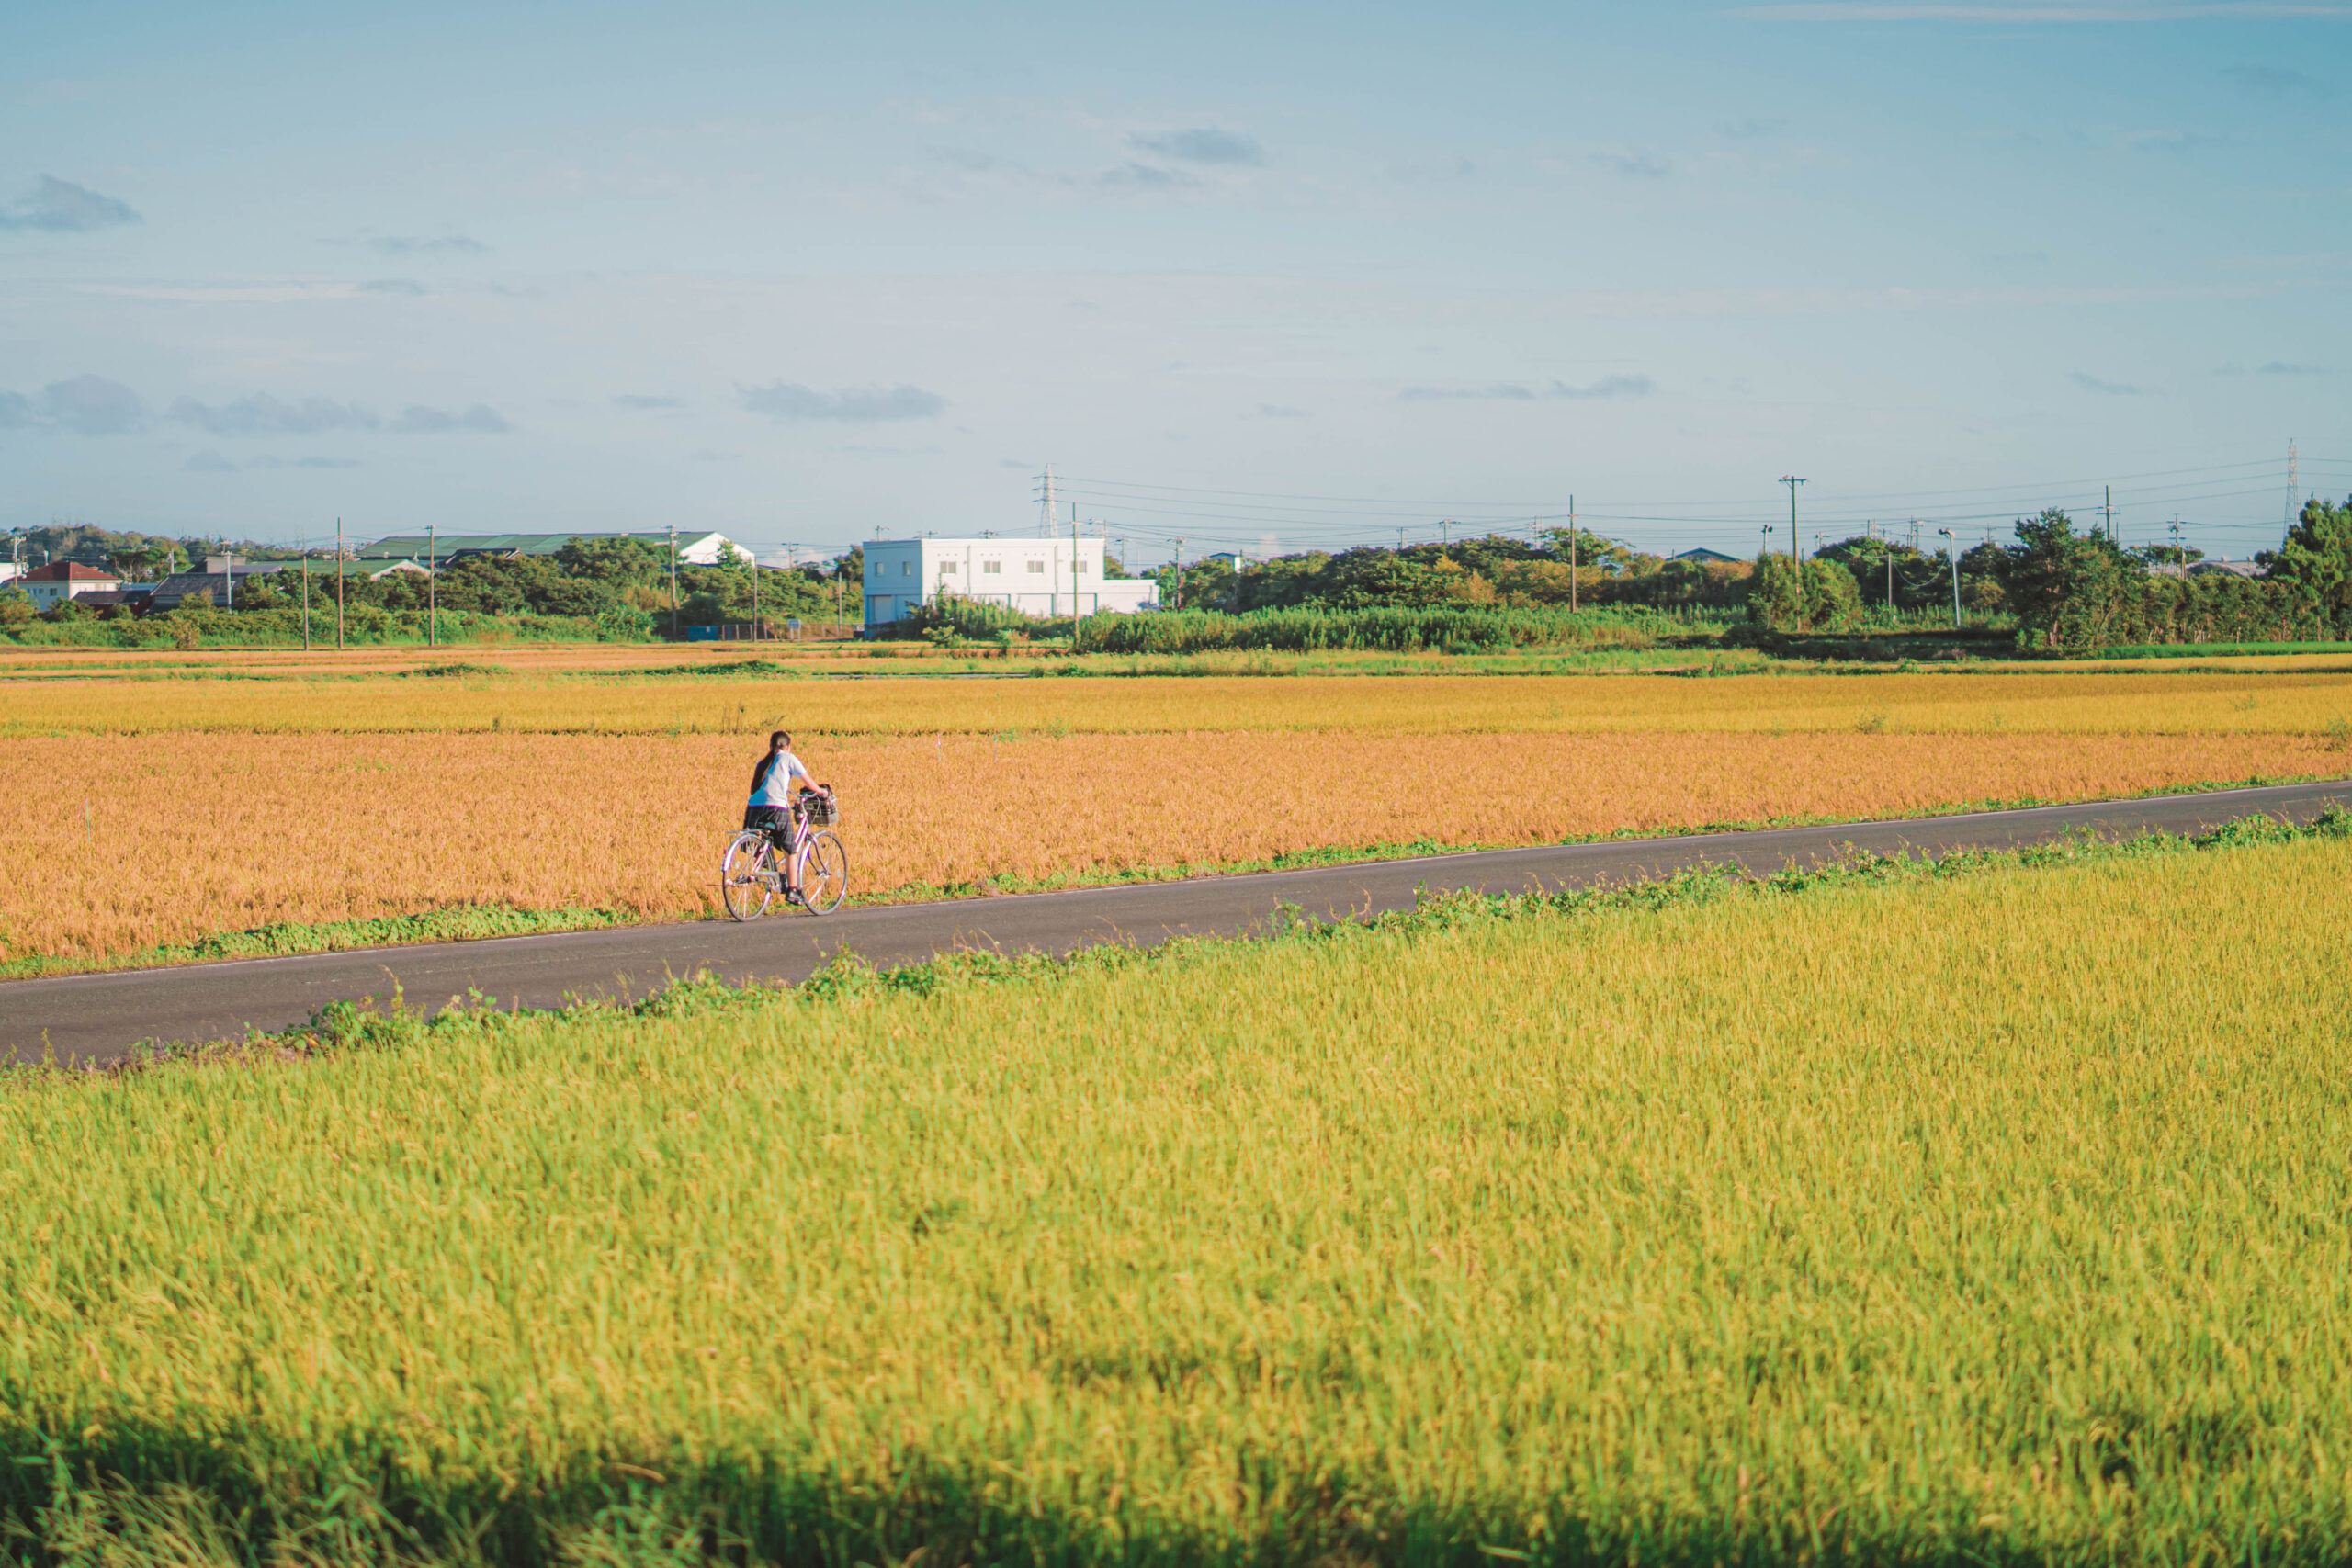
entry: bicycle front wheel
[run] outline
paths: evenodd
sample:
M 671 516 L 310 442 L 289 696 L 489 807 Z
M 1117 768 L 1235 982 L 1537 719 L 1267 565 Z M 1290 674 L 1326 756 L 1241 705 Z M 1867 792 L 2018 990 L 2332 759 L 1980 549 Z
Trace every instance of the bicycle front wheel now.
M 848 876 L 848 863 L 844 847 L 831 832 L 820 830 L 811 835 L 806 849 L 802 882 L 803 901 L 811 913 L 824 915 L 838 908 L 845 897 Z
M 721 860 L 720 886 L 723 902 L 729 915 L 739 922 L 752 919 L 763 914 L 775 896 L 778 883 L 772 845 L 764 831 L 744 830 L 731 840 Z

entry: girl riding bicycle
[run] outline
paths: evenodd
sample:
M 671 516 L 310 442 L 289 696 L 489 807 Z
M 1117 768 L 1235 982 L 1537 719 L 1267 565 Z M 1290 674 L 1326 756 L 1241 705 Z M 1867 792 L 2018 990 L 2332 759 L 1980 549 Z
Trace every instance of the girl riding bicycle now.
M 792 736 L 781 729 L 770 735 L 768 750 L 754 769 L 750 801 L 743 818 L 743 829 L 766 830 L 787 871 L 787 897 L 797 902 L 802 897 L 797 850 L 806 809 L 797 801 L 795 786 L 818 794 L 830 795 L 829 787 L 814 782 L 800 761 L 791 751 Z

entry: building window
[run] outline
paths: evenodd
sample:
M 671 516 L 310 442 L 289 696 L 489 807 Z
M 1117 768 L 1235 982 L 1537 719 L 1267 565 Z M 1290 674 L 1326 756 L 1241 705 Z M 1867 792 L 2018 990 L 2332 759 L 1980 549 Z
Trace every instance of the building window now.
M 1073 563 L 1073 573 L 1078 574 L 1086 574 L 1089 570 L 1089 564 L 1085 559 L 1081 558 Z
M 958 569 L 958 563 L 949 560 L 941 563 L 940 570 L 942 575 L 955 575 Z
M 914 570 L 913 561 L 905 559 L 901 564 L 901 576 L 912 576 Z
M 982 563 L 982 570 L 984 574 L 1001 574 L 1001 561 L 989 560 Z
M 1043 560 L 1031 559 L 1026 564 L 1028 572 L 1032 574 L 1044 574 L 1046 568 L 1046 564 Z

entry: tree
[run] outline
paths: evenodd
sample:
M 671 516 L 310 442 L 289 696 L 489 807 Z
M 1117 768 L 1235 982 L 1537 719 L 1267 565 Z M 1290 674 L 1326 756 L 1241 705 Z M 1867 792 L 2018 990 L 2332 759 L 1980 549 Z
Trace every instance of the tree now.
M 2352 497 L 2340 507 L 2313 498 L 2309 500 L 2277 552 L 2267 552 L 2258 558 L 2273 580 L 2290 584 L 2298 597 L 2336 618 L 2352 610 Z
M 1235 588 L 1235 606 L 1238 611 L 1294 607 L 1323 599 L 1326 572 L 1332 558 L 1322 552 L 1308 553 L 1253 562 L 1240 574 Z
M 2104 536 L 2077 536 L 2066 513 L 2053 507 L 2015 525 L 2018 546 L 2010 554 L 2007 594 L 2018 617 L 2018 646 L 2030 650 L 2066 653 L 2089 651 L 2114 643 L 2116 628 L 2128 620 L 2136 586 L 2146 573 Z
M 234 580 L 232 604 L 237 610 L 262 610 L 282 608 L 292 603 L 269 575 L 249 575 Z
M 1334 557 L 1327 569 L 1329 583 L 1328 601 L 1343 608 L 1440 605 L 1453 603 L 1470 575 L 1461 565 L 1442 558 L 1424 563 L 1407 554 L 1364 547 Z
M 1579 569 L 1597 567 L 1609 575 L 1620 575 L 1631 570 L 1635 552 L 1622 543 L 1586 530 L 1557 527 L 1542 531 L 1546 543 L 1544 557 L 1566 563 L 1572 559 Z
M 0 626 L 11 627 L 19 626 L 36 617 L 38 610 L 30 597 L 22 590 L 12 585 L 0 589 Z
M 1183 608 L 1230 611 L 1235 608 L 1238 579 L 1230 558 L 1208 558 L 1185 565 L 1182 572 L 1182 601 Z M 1177 596 L 1176 571 L 1172 563 L 1151 574 L 1159 581 L 1161 603 L 1173 606 Z
M 1838 632 L 1851 627 L 1861 616 L 1860 597 L 1852 574 L 1838 562 L 1819 559 L 1800 563 L 1769 551 L 1758 558 L 1747 599 L 1749 620 L 1770 630 L 1785 633 Z
M 552 560 L 564 575 L 613 584 L 665 585 L 670 566 L 668 547 L 661 543 L 621 536 L 605 536 L 593 537 L 574 536 L 557 551 Z

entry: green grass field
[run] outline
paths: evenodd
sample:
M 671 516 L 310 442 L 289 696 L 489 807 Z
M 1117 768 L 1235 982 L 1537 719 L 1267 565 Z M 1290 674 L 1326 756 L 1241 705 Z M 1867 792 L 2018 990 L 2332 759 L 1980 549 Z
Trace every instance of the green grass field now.
M 849 969 L 786 996 L 692 987 L 631 1013 L 333 1024 L 329 1044 L 96 1077 L 26 1073 L 0 1094 L 0 1553 L 32 1562 L 910 1562 L 2342 1563 L 2352 1551 L 2352 1077 L 2346 1077 L 2352 840 L 2336 830 L 1791 880 L 1765 890 L 1700 882 L 1642 897 L 1444 906 L 1364 930 L 1054 964 L 952 963 L 885 982 Z

